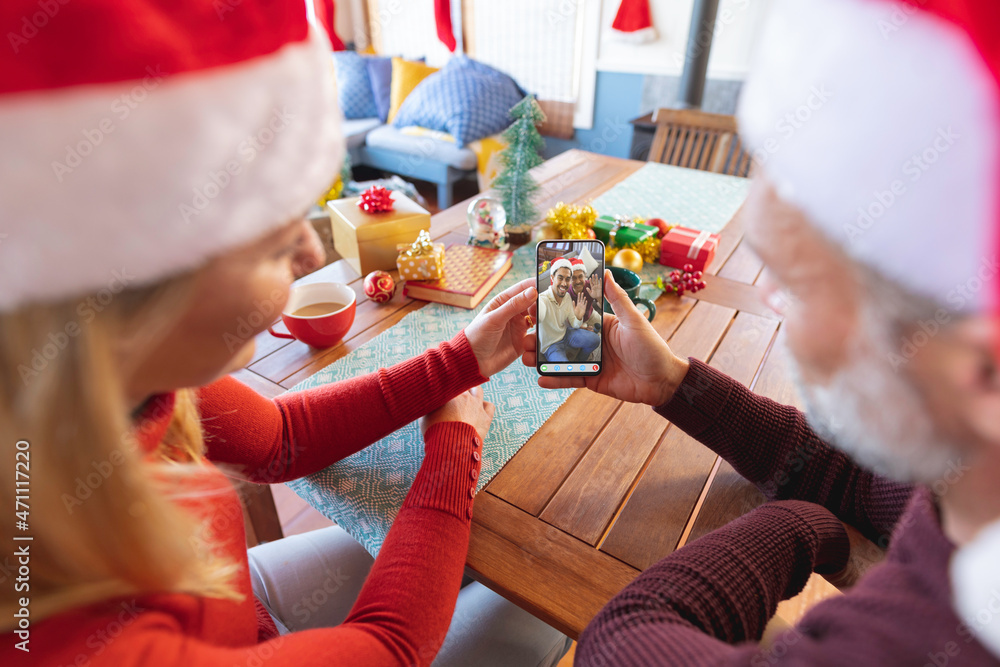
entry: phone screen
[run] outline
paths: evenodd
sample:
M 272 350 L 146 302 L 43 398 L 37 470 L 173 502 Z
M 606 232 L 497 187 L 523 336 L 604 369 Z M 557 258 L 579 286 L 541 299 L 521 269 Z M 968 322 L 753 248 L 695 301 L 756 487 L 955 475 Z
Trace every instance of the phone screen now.
M 554 376 L 580 376 L 595 375 L 601 372 L 603 347 L 604 264 L 605 249 L 602 241 L 590 240 L 539 241 L 536 250 L 536 263 L 538 280 L 537 316 L 536 331 L 537 343 L 536 368 L 539 374 Z

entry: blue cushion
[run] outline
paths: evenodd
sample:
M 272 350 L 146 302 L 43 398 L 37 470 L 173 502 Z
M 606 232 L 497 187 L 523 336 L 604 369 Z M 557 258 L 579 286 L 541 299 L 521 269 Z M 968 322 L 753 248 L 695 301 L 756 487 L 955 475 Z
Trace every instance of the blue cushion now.
M 427 77 L 413 90 L 403 103 L 393 122 L 398 128 L 415 125 L 449 133 L 456 138 L 459 146 L 500 132 L 510 124 L 509 110 L 524 97 L 524 93 L 510 77 L 486 65 L 462 56 L 455 56 L 438 72 Z
M 379 116 L 372 90 L 372 86 L 365 58 L 352 51 L 333 51 L 339 102 L 346 119 L 369 118 Z
M 378 116 L 381 122 L 386 123 L 390 106 L 391 77 L 392 73 L 392 58 L 378 56 L 365 58 Z

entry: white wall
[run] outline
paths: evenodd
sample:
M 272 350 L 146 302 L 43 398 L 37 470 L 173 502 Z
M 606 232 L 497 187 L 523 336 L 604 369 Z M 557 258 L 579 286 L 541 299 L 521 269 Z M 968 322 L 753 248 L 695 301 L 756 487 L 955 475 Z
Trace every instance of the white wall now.
M 601 33 L 597 70 L 664 75 L 679 75 L 683 69 L 684 57 L 694 0 L 650 0 L 653 24 L 659 35 L 655 42 L 638 45 L 615 40 L 610 28 L 619 5 L 619 0 L 604 0 L 601 23 Z M 750 56 L 760 29 L 761 22 L 770 5 L 770 0 L 721 0 L 707 73 L 710 78 L 743 79 L 748 71 Z
M 381 53 L 394 56 L 398 55 L 410 59 L 425 57 L 427 64 L 437 67 L 443 66 L 452 55 L 438 38 L 434 19 L 433 0 L 376 0 L 368 6 L 377 6 L 372 26 L 374 40 L 381 45 Z M 452 0 L 453 8 L 460 0 Z
M 474 57 L 511 75 L 527 90 L 548 101 L 575 102 L 574 126 L 578 128 L 592 127 L 601 0 L 466 0 L 472 11 Z

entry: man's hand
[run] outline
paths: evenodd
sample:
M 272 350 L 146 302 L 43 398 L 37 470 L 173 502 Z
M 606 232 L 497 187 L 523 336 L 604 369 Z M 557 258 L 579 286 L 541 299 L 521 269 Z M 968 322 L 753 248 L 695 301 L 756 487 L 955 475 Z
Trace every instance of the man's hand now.
M 594 299 L 595 303 L 595 309 L 599 308 L 603 308 L 603 297 L 602 282 L 599 275 L 595 272 L 589 279 L 590 285 L 591 295 Z
M 534 306 L 537 294 L 535 278 L 529 278 L 507 289 L 492 300 L 465 329 L 465 334 L 476 357 L 481 374 L 485 377 L 490 377 L 506 367 L 525 351 L 523 346 L 528 325 L 525 317 Z
M 545 388 L 573 388 L 582 387 L 623 400 L 657 406 L 669 400 L 686 375 L 689 364 L 687 360 L 676 356 L 647 320 L 636 308 L 622 289 L 612 279 L 610 273 L 606 271 L 607 299 L 617 315 L 604 314 L 602 371 L 598 376 L 576 377 L 539 377 L 538 384 Z M 522 361 L 526 365 L 534 368 L 536 360 L 536 342 L 534 335 L 525 337 Z
M 472 425 L 479 435 L 481 440 L 485 440 L 495 413 L 495 406 L 491 403 L 483 400 L 483 391 L 481 387 L 475 387 L 459 395 L 438 409 L 424 417 L 420 421 L 421 434 L 425 435 L 428 429 L 437 423 L 454 422 L 462 422 Z

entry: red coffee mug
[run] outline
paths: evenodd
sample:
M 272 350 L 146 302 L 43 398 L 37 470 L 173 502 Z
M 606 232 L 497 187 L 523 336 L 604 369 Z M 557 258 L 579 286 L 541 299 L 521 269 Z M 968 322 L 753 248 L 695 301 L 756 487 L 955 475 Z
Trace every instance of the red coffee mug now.
M 349 287 L 341 283 L 313 283 L 293 287 L 287 304 L 281 315 L 282 320 L 288 329 L 288 334 L 275 331 L 272 326 L 267 329 L 274 336 L 281 338 L 295 339 L 314 347 L 330 347 L 339 342 L 350 329 L 354 322 L 356 310 L 356 293 Z M 293 315 L 295 311 L 310 305 L 323 303 L 335 303 L 346 304 L 341 308 L 335 311 L 313 316 Z

